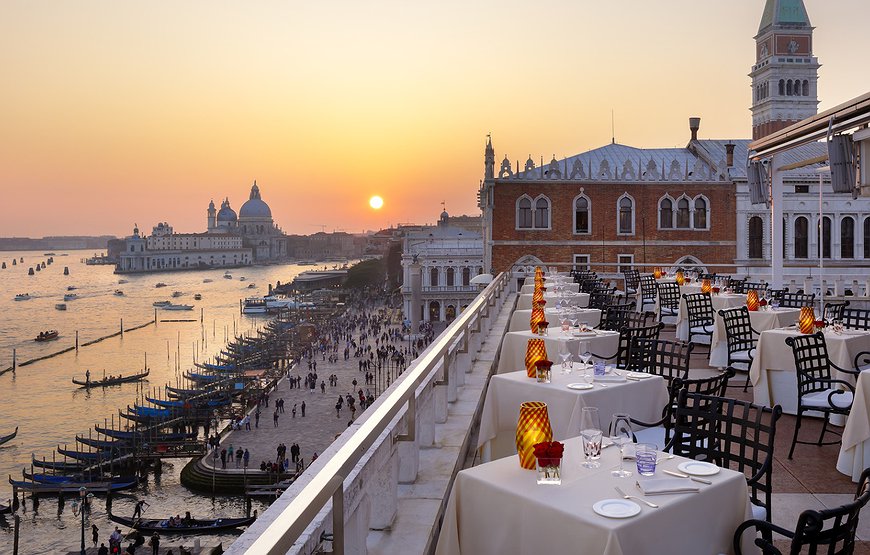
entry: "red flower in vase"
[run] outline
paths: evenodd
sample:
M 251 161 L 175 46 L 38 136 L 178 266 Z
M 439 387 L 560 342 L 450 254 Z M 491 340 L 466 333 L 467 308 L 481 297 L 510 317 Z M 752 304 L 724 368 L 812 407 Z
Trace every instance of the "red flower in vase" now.
M 564 445 L 560 442 L 554 441 L 552 442 L 545 442 L 539 443 L 534 446 L 534 454 L 537 459 L 540 466 L 557 466 L 563 457 Z
M 761 299 L 759 302 L 759 306 L 767 306 L 768 303 L 766 299 Z
M 720 292 L 720 288 L 718 287 L 713 287 L 712 290 L 712 292 L 718 294 Z
M 550 369 L 552 367 L 553 363 L 552 361 L 546 360 L 539 360 L 534 363 L 534 364 L 536 368 Z
M 542 321 L 538 323 L 539 328 L 544 327 L 542 328 L 546 328 L 549 326 L 549 322 L 547 321 Z
M 823 320 L 815 320 L 814 322 L 814 326 L 818 329 L 820 329 L 825 327 L 825 321 Z

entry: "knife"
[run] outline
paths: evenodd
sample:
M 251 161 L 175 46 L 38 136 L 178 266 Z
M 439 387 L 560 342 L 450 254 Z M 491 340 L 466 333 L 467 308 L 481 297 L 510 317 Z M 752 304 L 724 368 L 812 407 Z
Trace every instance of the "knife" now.
M 712 485 L 711 481 L 688 475 L 668 470 L 663 470 L 664 473 L 677 477 L 684 478 L 688 478 L 696 482 L 708 485 Z

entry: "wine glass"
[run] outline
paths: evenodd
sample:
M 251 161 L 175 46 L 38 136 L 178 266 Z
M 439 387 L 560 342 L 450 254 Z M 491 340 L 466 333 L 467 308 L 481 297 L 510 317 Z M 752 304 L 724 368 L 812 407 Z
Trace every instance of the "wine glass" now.
M 592 407 L 583 407 L 581 415 L 580 432 L 585 460 L 583 466 L 587 468 L 596 468 L 600 466 L 599 460 L 600 458 L 603 433 L 600 427 L 598 408 Z
M 623 478 L 632 476 L 632 472 L 624 469 L 623 461 L 625 456 L 624 449 L 625 445 L 631 442 L 633 437 L 629 415 L 624 413 L 615 413 L 612 417 L 610 432 L 612 441 L 619 446 L 620 452 L 620 460 L 619 469 L 611 472 L 612 476 Z
M 584 364 L 584 367 L 588 367 L 590 359 L 592 358 L 592 354 L 589 350 L 589 341 L 582 341 L 579 346 L 579 355 Z
M 567 341 L 560 341 L 559 343 L 558 354 L 562 361 L 562 374 L 570 373 L 567 371 L 568 365 L 568 361 L 572 356 L 569 350 Z
M 577 324 L 578 320 L 577 316 L 576 315 L 572 315 L 572 317 L 569 317 L 569 318 L 571 325 L 572 328 L 575 328 Z

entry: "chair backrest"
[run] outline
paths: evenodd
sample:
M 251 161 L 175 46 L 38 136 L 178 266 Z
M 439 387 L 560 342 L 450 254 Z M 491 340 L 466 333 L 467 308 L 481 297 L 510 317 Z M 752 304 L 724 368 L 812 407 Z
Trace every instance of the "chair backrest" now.
M 773 299 L 781 300 L 783 294 L 788 292 L 788 288 L 777 289 L 768 287 L 767 290 L 769 296 Z
M 783 292 L 779 300 L 781 307 L 792 308 L 800 308 L 804 306 L 813 306 L 815 297 L 815 294 L 791 293 L 787 292 Z
M 658 293 L 658 285 L 653 275 L 651 274 L 645 274 L 640 276 L 640 291 L 641 299 L 655 301 Z
M 844 301 L 840 302 L 831 302 L 825 303 L 823 311 L 823 319 L 828 322 L 836 320 L 842 320 L 843 318 L 845 308 L 849 305 L 849 301 Z
M 737 373 L 730 366 L 718 374 L 707 378 L 693 379 L 674 379 L 668 387 L 669 399 L 662 412 L 662 424 L 665 429 L 665 443 L 669 444 L 674 426 L 674 419 L 680 391 L 685 390 L 691 393 L 720 397 L 725 397 L 729 381 Z
M 667 282 L 658 284 L 658 290 L 659 306 L 669 308 L 676 310 L 679 308 L 680 297 L 681 295 L 679 285 L 671 282 Z
M 638 290 L 640 279 L 640 272 L 636 269 L 631 269 L 623 272 L 626 292 L 629 289 L 636 291 Z
M 695 293 L 693 294 L 684 294 L 683 297 L 686 304 L 688 323 L 690 329 L 698 326 L 712 326 L 714 323 L 714 311 L 710 293 Z
M 694 345 L 686 342 L 634 337 L 631 343 L 626 369 L 633 371 L 642 372 L 662 376 L 670 385 L 676 378 L 684 381 L 688 379 L 689 368 L 691 353 Z
M 749 312 L 746 306 L 742 306 L 736 308 L 724 310 L 720 310 L 719 314 L 722 319 L 726 333 L 726 341 L 729 354 L 740 351 L 745 351 L 754 348 L 756 344 L 756 337 L 750 321 Z
M 850 555 L 854 552 L 856 532 L 861 509 L 870 501 L 870 467 L 862 472 L 856 492 L 854 500 L 837 508 L 822 510 L 806 510 L 801 513 L 798 520 L 789 553 L 795 555 L 805 552 L 814 553 L 824 553 L 832 555 Z M 823 545 L 826 549 L 817 549 Z
M 768 284 L 764 282 L 753 282 L 745 281 L 743 285 L 743 291 L 739 291 L 742 293 L 745 293 L 751 290 L 755 290 L 760 293 L 768 289 Z
M 745 287 L 746 279 L 729 278 L 727 283 L 727 287 L 731 287 L 734 293 L 745 293 Z
M 693 459 L 704 460 L 745 474 L 750 488 L 750 499 L 757 505 L 764 507 L 770 521 L 772 487 L 771 482 L 776 424 L 783 412 L 779 404 L 772 408 L 734 399 L 691 392 L 684 389 L 680 391 L 675 416 L 672 445 L 673 454 Z
M 579 282 L 579 288 L 581 292 L 587 293 L 591 293 L 598 289 L 605 287 L 604 282 L 601 278 L 595 277 L 589 277 L 591 278 L 584 279 Z
M 603 310 L 612 303 L 615 296 L 616 288 L 598 288 L 590 293 L 589 308 L 593 308 Z
M 870 309 L 865 309 L 845 307 L 842 312 L 842 322 L 847 328 L 870 330 Z
M 660 331 L 664 325 L 660 323 L 647 326 L 629 327 L 623 327 L 620 331 L 617 354 L 615 363 L 618 368 L 627 368 L 632 342 L 636 339 L 658 339 Z
M 626 302 L 613 302 L 603 309 L 598 329 L 613 331 L 618 331 L 627 326 L 639 326 L 646 325 L 650 314 L 649 312 L 641 313 L 636 312 L 634 301 L 628 301 Z
M 831 384 L 819 380 L 831 380 L 831 370 L 825 338 L 823 332 L 818 333 L 786 337 L 785 342 L 792 350 L 796 370 L 798 386 L 798 398 L 806 394 L 831 389 Z

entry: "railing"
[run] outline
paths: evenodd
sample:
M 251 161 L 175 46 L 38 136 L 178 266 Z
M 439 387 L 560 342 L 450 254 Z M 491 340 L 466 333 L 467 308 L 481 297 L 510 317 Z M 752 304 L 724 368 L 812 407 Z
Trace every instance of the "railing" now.
M 470 359 L 474 335 L 486 332 L 493 308 L 497 311 L 509 284 L 509 276 L 502 272 L 479 294 L 457 318 L 409 367 L 398 380 L 393 383 L 364 414 L 361 424 L 344 432 L 334 445 L 339 445 L 329 457 L 325 452 L 288 491 L 287 495 L 292 497 L 264 529 L 256 523 L 230 547 L 228 553 L 266 554 L 274 555 L 287 553 L 305 533 L 317 535 L 314 541 L 320 542 L 316 527 L 313 531 L 308 527 L 318 524 L 318 516 L 331 498 L 332 502 L 332 533 L 325 536 L 332 540 L 332 553 L 343 554 L 345 550 L 345 498 L 346 488 L 345 482 L 359 464 L 368 462 L 372 455 L 369 450 L 389 431 L 391 441 L 413 445 L 417 450 L 418 435 L 431 432 L 423 429 L 425 414 L 438 421 L 439 407 L 430 407 L 428 411 L 418 407 L 418 401 L 429 403 L 432 399 L 422 400 L 423 391 L 427 385 L 446 386 L 440 409 L 446 422 L 446 403 L 456 396 L 456 384 L 464 379 L 456 374 L 457 359 L 461 354 Z M 404 412 L 406 434 L 394 434 L 394 430 L 402 428 L 394 422 Z M 266 522 L 271 511 L 280 507 L 273 505 L 259 520 Z M 361 481 L 352 483 L 355 488 L 364 488 Z M 412 465 L 411 475 L 416 476 L 416 465 Z M 404 475 L 400 467 L 399 480 Z

